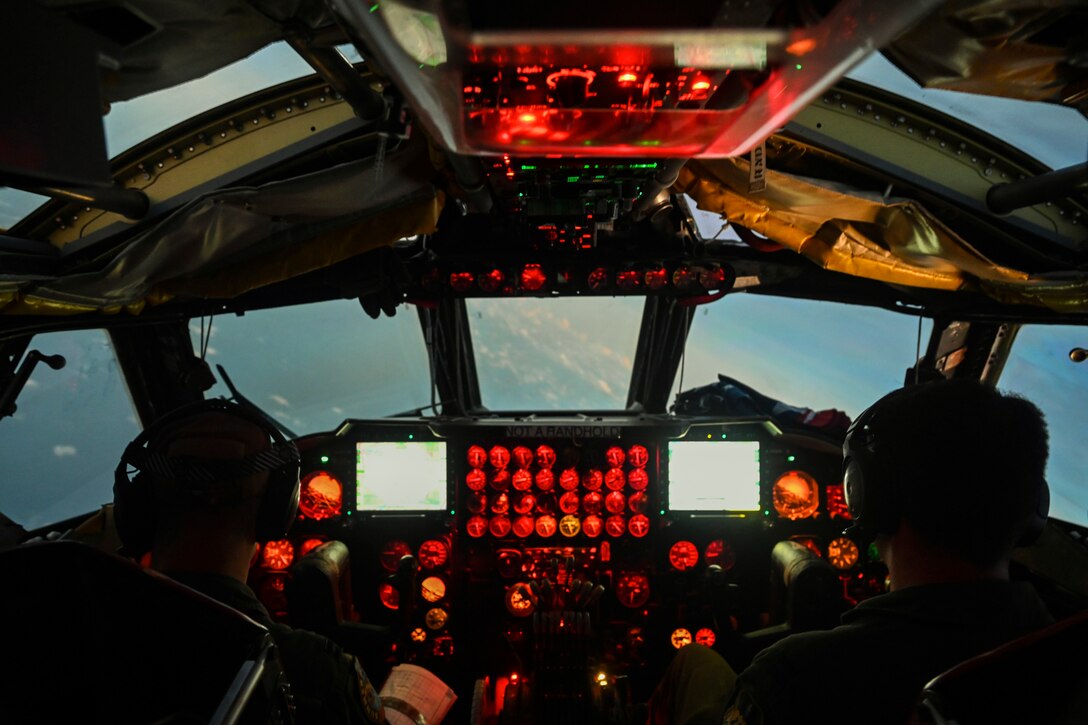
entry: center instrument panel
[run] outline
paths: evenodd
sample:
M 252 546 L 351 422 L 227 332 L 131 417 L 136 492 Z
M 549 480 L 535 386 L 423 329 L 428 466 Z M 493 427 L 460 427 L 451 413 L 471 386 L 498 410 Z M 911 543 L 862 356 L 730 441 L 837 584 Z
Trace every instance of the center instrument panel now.
M 265 543 L 254 574 L 257 590 L 272 612 L 290 622 L 283 593 L 292 561 L 330 538 L 344 542 L 350 550 L 353 603 L 363 622 L 388 626 L 395 635 L 394 660 L 425 665 L 463 694 L 476 678 L 506 681 L 547 666 L 549 654 L 541 642 L 562 641 L 564 656 L 592 667 L 602 686 L 624 680 L 633 687 L 650 689 L 673 650 L 694 641 L 728 651 L 750 634 L 765 631 L 786 620 L 780 572 L 771 563 L 777 543 L 790 540 L 806 548 L 805 556 L 826 561 L 838 577 L 845 607 L 883 589 L 883 567 L 841 534 L 850 522 L 842 492 L 840 443 L 819 433 L 784 432 L 772 421 L 661 417 L 429 419 L 351 420 L 334 432 L 301 438 L 302 484 L 300 514 L 289 540 Z

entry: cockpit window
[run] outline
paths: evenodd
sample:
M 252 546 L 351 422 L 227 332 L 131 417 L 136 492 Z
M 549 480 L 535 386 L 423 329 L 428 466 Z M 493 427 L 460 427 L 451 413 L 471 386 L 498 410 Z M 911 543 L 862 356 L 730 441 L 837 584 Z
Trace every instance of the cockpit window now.
M 906 369 L 914 364 L 920 344 L 925 346 L 933 323 L 912 316 L 882 309 L 825 302 L 751 295 L 738 293 L 698 309 L 689 334 L 682 372 L 674 383 L 674 390 L 694 388 L 716 382 L 719 373 L 733 378 L 762 393 L 792 406 L 819 410 L 837 408 L 854 417 L 885 393 L 902 386 Z
M 231 315 L 204 320 L 207 362 L 213 367 L 222 364 L 237 390 L 297 434 L 334 429 L 348 417 L 384 417 L 424 407 L 431 403 L 427 356 L 418 320 L 412 308 L 401 308 L 394 317 L 369 318 L 356 301 L 339 300 L 251 312 L 240 317 Z M 194 349 L 201 350 L 201 320 L 189 321 Z M 220 380 L 205 396 L 229 396 L 230 392 Z
M 103 330 L 77 330 L 36 335 L 30 346 L 46 355 L 63 355 L 67 364 L 58 371 L 39 363 L 18 398 L 15 416 L 0 420 L 0 511 L 29 530 L 91 511 L 112 500 L 113 474 L 125 445 L 138 434 L 139 426 L 108 337 Z
M 1088 450 L 1088 430 L 1085 426 L 1084 400 L 1088 400 L 1088 363 L 1071 363 L 1071 351 L 1088 347 L 1088 338 L 1083 327 L 1065 326 L 1026 326 L 1019 331 L 999 383 L 1000 388 L 1021 394 L 1037 404 L 1047 418 L 1050 437 L 1050 455 L 1047 475 L 1051 493 L 1050 516 L 1083 526 L 1088 525 L 1088 498 L 1084 486 L 1083 451 Z
M 467 301 L 482 402 L 488 409 L 498 411 L 539 410 L 621 410 L 625 408 L 644 300 L 637 297 L 620 298 L 480 299 Z

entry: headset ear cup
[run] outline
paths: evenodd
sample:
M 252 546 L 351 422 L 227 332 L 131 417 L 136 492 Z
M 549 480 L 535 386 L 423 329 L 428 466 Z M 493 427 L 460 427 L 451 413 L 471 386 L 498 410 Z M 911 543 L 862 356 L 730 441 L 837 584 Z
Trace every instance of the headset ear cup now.
M 127 464 L 123 462 L 115 477 L 114 490 L 114 522 L 125 553 L 135 559 L 150 550 L 154 544 L 155 528 L 155 509 L 150 484 L 145 474 L 137 473 L 130 479 L 122 468 Z
M 270 473 L 257 516 L 256 534 L 258 541 L 267 541 L 281 539 L 287 534 L 297 515 L 300 493 L 299 467 L 297 453 L 294 462 Z

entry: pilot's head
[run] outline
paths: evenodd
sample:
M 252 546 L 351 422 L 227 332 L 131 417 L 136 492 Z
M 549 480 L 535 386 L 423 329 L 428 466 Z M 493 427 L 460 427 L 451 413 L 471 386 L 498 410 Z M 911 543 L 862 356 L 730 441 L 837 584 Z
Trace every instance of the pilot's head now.
M 922 539 L 978 567 L 987 568 L 1007 558 L 1014 546 L 1029 543 L 1041 532 L 1049 506 L 1049 494 L 1044 475 L 1048 452 L 1048 431 L 1041 411 L 1027 400 L 972 381 L 940 381 L 902 389 L 885 396 L 859 416 L 849 430 L 844 447 L 844 473 L 848 503 L 859 527 L 870 535 L 893 535 L 902 523 L 908 524 Z
M 165 542 L 178 542 L 197 537 L 219 537 L 247 542 L 283 537 L 297 511 L 299 459 L 296 448 L 258 414 L 236 404 L 215 400 L 183 408 L 155 423 L 129 445 L 118 468 L 115 489 L 116 519 L 125 548 L 135 555 Z M 136 475 L 130 477 L 127 468 L 136 468 Z

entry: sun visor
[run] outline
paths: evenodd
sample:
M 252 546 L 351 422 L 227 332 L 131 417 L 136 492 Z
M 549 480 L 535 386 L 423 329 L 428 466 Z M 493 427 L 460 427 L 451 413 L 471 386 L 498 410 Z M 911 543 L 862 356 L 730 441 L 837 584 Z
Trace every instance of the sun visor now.
M 767 169 L 765 190 L 756 196 L 745 194 L 749 183 L 748 162 L 738 159 L 691 161 L 682 171 L 672 191 L 686 193 L 695 199 L 700 209 L 724 215 L 728 220 L 757 232 L 801 254 L 826 269 L 891 284 L 941 290 L 977 290 L 1003 302 L 1039 305 L 1062 311 L 1088 310 L 1088 284 L 1083 277 L 1047 278 L 1000 266 L 986 258 L 915 201 L 885 201 L 852 193 L 836 186 Z

